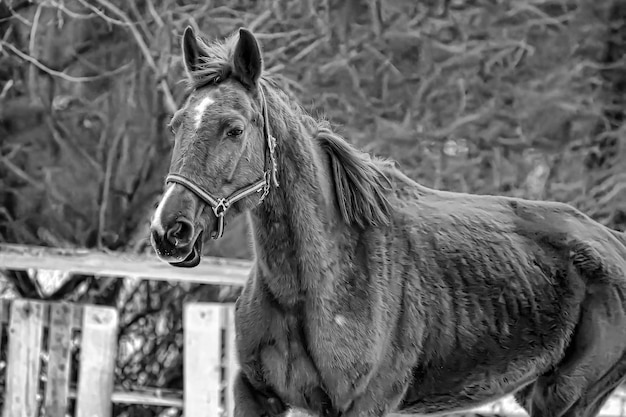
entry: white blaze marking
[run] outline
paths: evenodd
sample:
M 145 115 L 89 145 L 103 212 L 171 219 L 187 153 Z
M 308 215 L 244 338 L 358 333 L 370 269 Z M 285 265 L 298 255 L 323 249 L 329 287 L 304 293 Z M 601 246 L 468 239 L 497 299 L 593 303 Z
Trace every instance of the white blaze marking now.
M 200 101 L 196 106 L 194 110 L 194 125 L 197 130 L 200 127 L 204 113 L 208 107 L 215 102 L 212 98 L 207 96 Z
M 162 235 L 164 235 L 165 231 L 164 227 L 162 223 L 162 212 L 166 202 L 170 198 L 172 194 L 176 184 L 169 184 L 168 188 L 161 199 L 161 200 L 155 211 L 152 222 L 152 228 Z

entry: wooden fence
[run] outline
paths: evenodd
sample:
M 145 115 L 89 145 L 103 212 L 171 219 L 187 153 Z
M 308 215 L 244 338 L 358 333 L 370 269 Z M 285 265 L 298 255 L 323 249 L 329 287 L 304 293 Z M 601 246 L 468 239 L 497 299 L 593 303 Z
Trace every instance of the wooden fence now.
M 183 365 L 183 393 L 149 390 L 142 392 L 115 391 L 113 381 L 117 344 L 118 316 L 116 309 L 100 306 L 45 302 L 30 300 L 0 300 L 0 352 L 6 352 L 5 367 L 0 356 L 0 381 L 5 380 L 4 389 L 0 382 L 0 409 L 3 417 L 43 415 L 65 417 L 67 409 L 79 417 L 110 416 L 112 404 L 138 404 L 183 409 L 186 416 L 232 417 L 233 405 L 231 382 L 237 367 L 234 346 L 234 305 L 228 304 L 194 302 L 185 305 L 183 311 L 184 352 Z M 247 278 L 251 263 L 217 258 L 205 258 L 200 266 L 193 269 L 173 268 L 152 256 L 134 256 L 125 254 L 0 244 L 0 269 L 26 270 L 32 269 L 179 282 L 242 286 Z M 78 348 L 78 369 L 71 369 L 70 355 L 76 354 Z M 77 348 L 75 335 L 80 335 Z
M 65 303 L 47 303 L 28 300 L 0 301 L 0 353 L 6 342 L 7 365 L 4 371 L 0 360 L 0 382 L 4 378 L 5 391 L 0 387 L 0 396 L 4 401 L 2 417 L 35 416 L 38 410 L 44 410 L 46 416 L 65 417 L 65 409 L 73 401 L 76 417 L 111 416 L 111 403 L 142 404 L 183 409 L 186 416 L 232 417 L 233 403 L 231 385 L 237 367 L 234 345 L 234 306 L 229 304 L 191 303 L 184 306 L 183 328 L 184 334 L 184 391 L 182 395 L 115 391 L 112 383 L 117 344 L 117 311 L 106 307 L 82 306 Z M 212 258 L 207 258 L 195 269 L 173 268 L 152 257 L 0 244 L 0 269 L 25 270 L 29 269 L 66 271 L 76 273 L 222 285 L 244 285 L 251 265 L 247 262 Z M 509 397 L 473 411 L 483 414 L 526 415 Z M 610 398 L 600 414 L 604 417 L 626 416 L 626 396 L 620 391 Z M 81 333 L 79 367 L 75 371 L 68 367 L 75 331 Z
M 3 398 L 3 417 L 36 416 L 42 407 L 46 416 L 64 417 L 66 413 L 70 396 L 76 397 L 76 416 L 111 416 L 111 397 L 113 386 L 113 376 L 117 338 L 118 317 L 116 309 L 96 306 L 78 306 L 58 303 L 52 304 L 20 299 L 12 302 L 1 300 L 0 305 L 0 322 L 7 327 L 6 368 Z M 76 373 L 71 367 L 73 335 L 75 329 L 82 333 L 80 348 L 80 366 Z M 78 383 L 72 384 L 72 373 L 77 377 Z M 70 394 L 72 385 L 76 385 L 77 389 Z M 42 374 L 42 363 L 45 370 Z
M 65 417 L 70 410 L 77 417 L 111 416 L 112 403 L 120 403 L 171 407 L 182 409 L 187 416 L 232 417 L 234 404 L 230 388 L 237 366 L 234 345 L 234 306 L 230 304 L 204 303 L 190 303 L 184 306 L 184 390 L 181 396 L 115 391 L 113 383 L 117 344 L 118 312 L 109 307 L 17 299 L 12 301 L 0 299 L 0 352 L 6 352 L 5 365 L 0 371 L 0 379 L 4 380 L 4 387 L 0 386 L 0 407 L 3 417 L 28 417 L 42 415 L 49 417 Z M 71 357 L 78 354 L 77 367 L 73 367 Z
M 0 269 L 25 270 L 29 269 L 62 271 L 74 273 L 91 274 L 98 276 L 115 276 L 175 282 L 183 282 L 222 285 L 233 285 L 244 286 L 251 266 L 250 262 L 218 258 L 204 257 L 202 262 L 196 268 L 174 268 L 159 260 L 154 256 L 142 255 L 130 255 L 122 253 L 108 253 L 83 250 L 65 249 L 6 244 L 0 244 Z

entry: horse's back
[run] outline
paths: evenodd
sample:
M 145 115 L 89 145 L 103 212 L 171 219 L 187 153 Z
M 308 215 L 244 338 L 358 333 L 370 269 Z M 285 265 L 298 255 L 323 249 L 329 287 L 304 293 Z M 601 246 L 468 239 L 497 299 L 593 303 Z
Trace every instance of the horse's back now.
M 583 242 L 599 251 L 607 261 L 617 263 L 626 269 L 626 234 L 609 228 L 599 223 L 571 205 L 562 202 L 530 200 L 512 197 L 463 193 L 436 190 L 420 185 L 398 171 L 391 170 L 387 173 L 394 178 L 396 195 L 395 208 L 402 222 L 417 224 L 424 222 L 441 222 L 442 227 L 458 227 L 469 229 L 475 239 L 488 239 L 497 233 L 519 235 L 543 245 L 570 249 L 578 243 Z

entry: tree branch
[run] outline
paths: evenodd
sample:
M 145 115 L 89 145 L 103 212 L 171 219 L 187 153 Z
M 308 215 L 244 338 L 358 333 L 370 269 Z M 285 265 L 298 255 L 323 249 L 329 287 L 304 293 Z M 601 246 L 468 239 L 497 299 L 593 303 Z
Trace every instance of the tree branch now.
M 161 75 L 148 46 L 135 25 L 125 12 L 107 0 L 94 0 L 99 4 L 116 14 L 130 30 L 146 61 L 149 66 L 154 72 L 158 79 Z M 169 86 L 165 79 L 160 79 L 159 84 L 165 96 L 165 105 L 169 113 L 173 113 L 176 111 L 177 107 Z
M 78 77 L 69 75 L 63 72 L 50 68 L 31 56 L 21 51 L 9 43 L 2 40 L 0 40 L 0 51 L 5 47 L 7 48 L 20 58 L 32 64 L 49 75 L 57 77 L 69 82 L 78 83 L 89 82 L 117 75 L 127 70 L 130 66 L 130 62 L 114 70 L 94 76 L 84 76 Z

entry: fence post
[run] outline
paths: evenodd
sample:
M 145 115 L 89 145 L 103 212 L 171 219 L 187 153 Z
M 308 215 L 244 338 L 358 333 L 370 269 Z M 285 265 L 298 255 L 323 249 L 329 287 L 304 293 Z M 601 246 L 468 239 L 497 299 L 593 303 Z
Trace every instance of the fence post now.
M 66 414 L 68 400 L 70 372 L 71 340 L 74 309 L 73 305 L 66 303 L 54 303 L 50 305 L 50 323 L 48 339 L 49 358 L 48 365 L 48 377 L 46 386 L 45 403 L 45 415 L 53 417 L 65 416 Z
M 222 309 L 219 304 L 207 303 L 190 303 L 185 305 L 183 314 L 184 344 L 184 409 L 185 415 L 197 417 L 221 417 L 220 403 L 221 385 L 221 343 L 222 339 L 221 330 L 221 321 Z
M 76 417 L 111 417 L 112 409 L 111 399 L 113 390 L 113 379 L 117 348 L 118 315 L 115 309 L 107 307 L 84 305 L 80 361 L 80 369 Z
M 235 339 L 235 311 L 234 304 L 226 304 L 222 306 L 225 311 L 224 317 L 225 343 L 225 378 L 226 384 L 225 405 L 226 417 L 234 417 L 234 395 L 233 390 L 234 380 L 238 370 L 237 353 Z
M 38 409 L 37 394 L 40 380 L 41 344 L 43 334 L 44 312 L 44 303 L 20 299 L 13 302 L 11 306 L 9 330 L 10 337 L 8 343 L 8 358 L 6 378 L 6 393 L 3 417 L 26 417 L 37 415 Z

